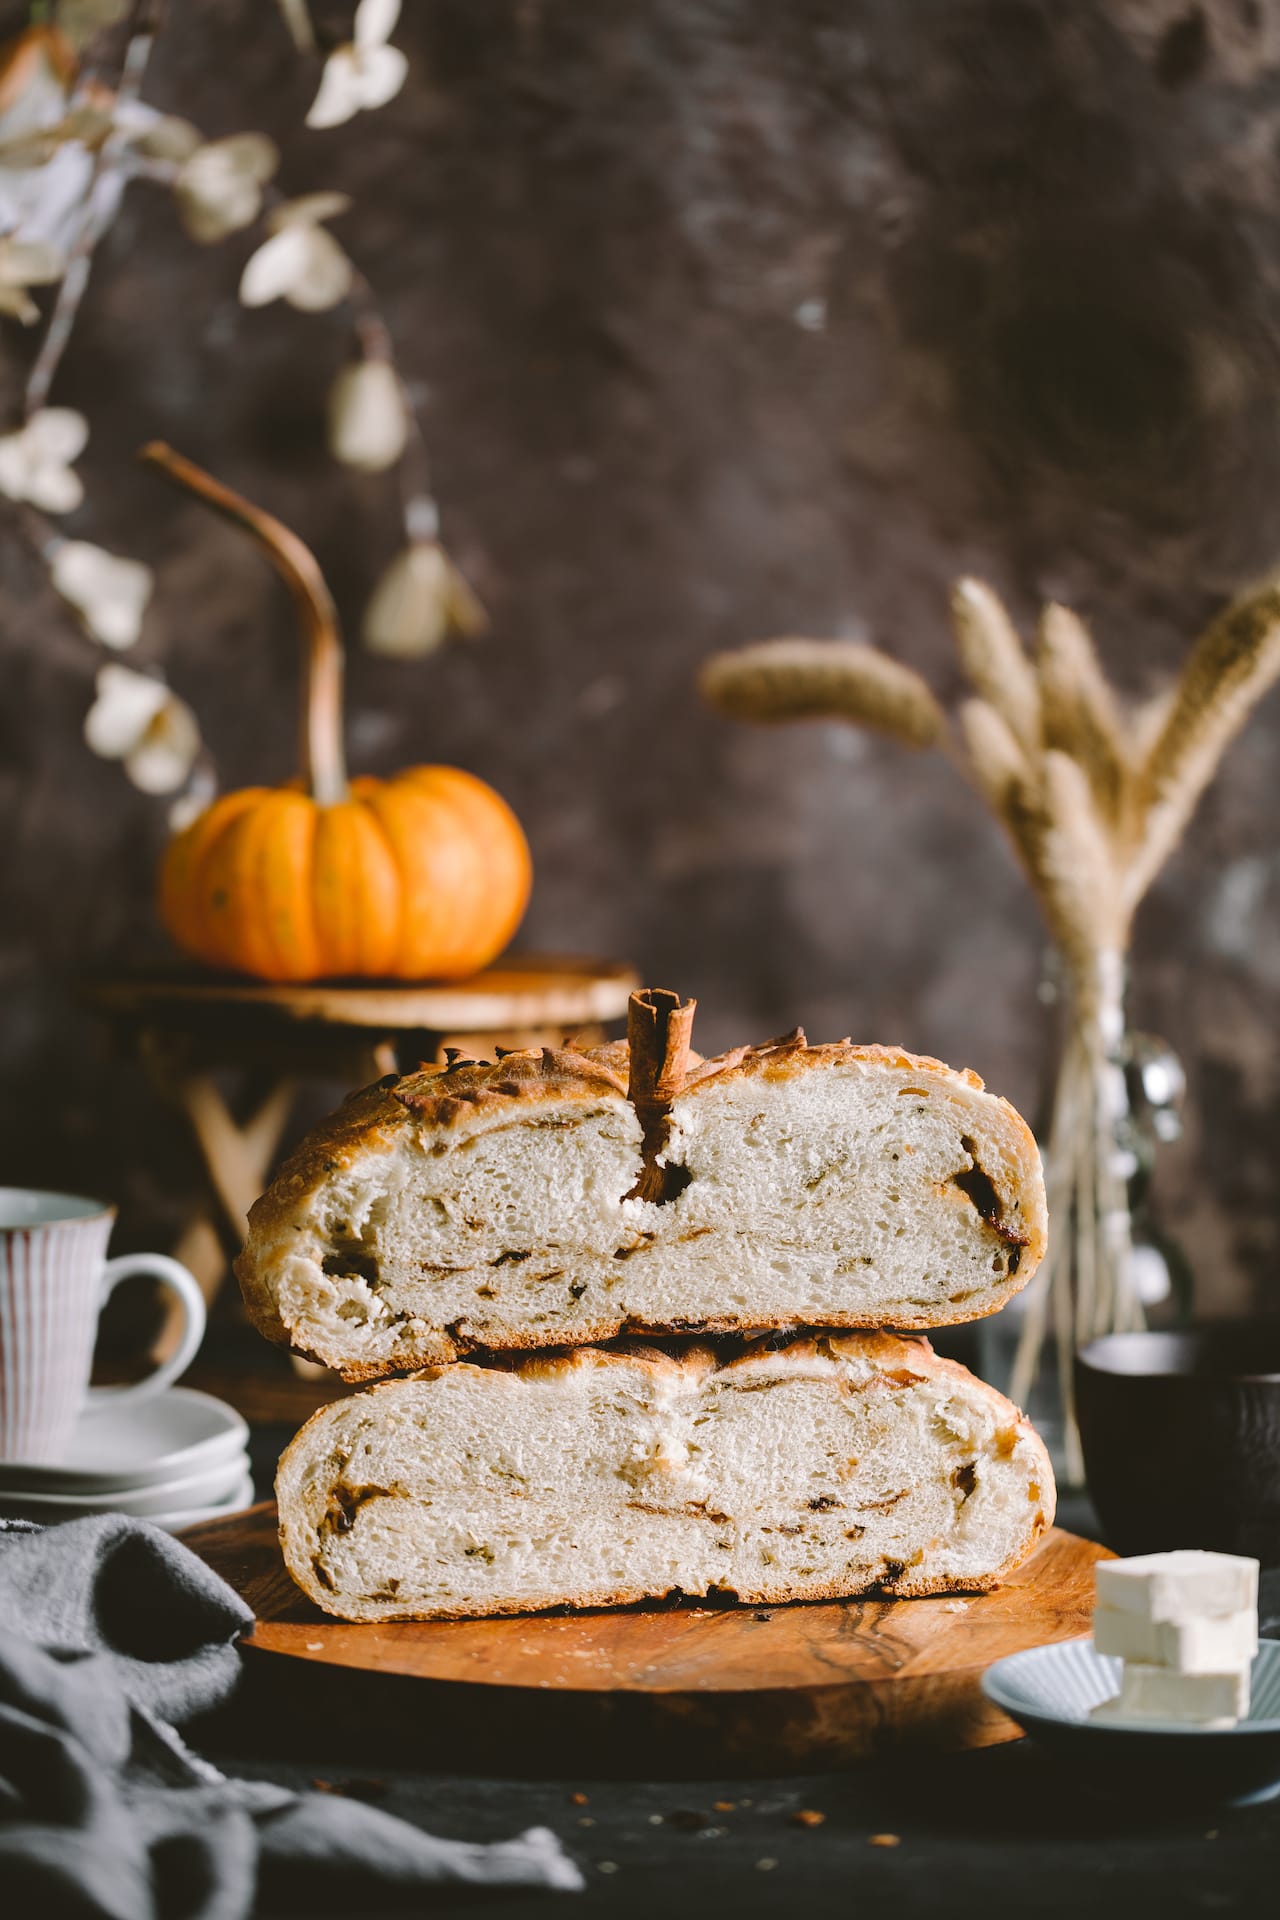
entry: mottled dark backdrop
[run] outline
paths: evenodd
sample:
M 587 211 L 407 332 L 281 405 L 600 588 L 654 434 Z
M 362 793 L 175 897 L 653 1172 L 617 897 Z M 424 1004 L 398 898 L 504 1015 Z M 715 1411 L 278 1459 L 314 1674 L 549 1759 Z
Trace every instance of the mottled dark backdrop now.
M 898 1040 L 972 1066 L 1033 1112 L 1044 1096 L 1052 1048 L 1038 921 L 996 831 L 945 764 L 833 728 L 748 734 L 701 710 L 691 690 L 698 661 L 715 647 L 780 631 L 871 636 L 954 692 L 945 587 L 964 568 L 992 578 L 1023 617 L 1052 592 L 1087 612 L 1117 679 L 1138 694 L 1160 683 L 1214 603 L 1280 555 L 1280 7 L 1268 0 L 1042 0 L 410 0 L 400 31 L 412 79 L 393 106 L 325 136 L 299 130 L 314 85 L 265 0 L 175 0 L 146 92 L 214 134 L 262 126 L 281 142 L 286 189 L 346 188 L 360 208 L 337 230 L 382 292 L 410 378 L 422 388 L 449 538 L 494 614 L 489 639 L 422 665 L 351 659 L 350 748 L 357 767 L 451 757 L 494 781 L 527 820 L 539 873 L 524 944 L 615 953 L 701 998 L 703 1045 L 762 1035 L 801 1019 L 815 1034 Z M 194 248 L 161 191 L 136 186 L 103 254 L 55 396 L 93 417 L 83 535 L 151 560 L 160 579 L 143 646 L 198 709 L 227 784 L 289 774 L 296 658 L 284 596 L 251 549 L 130 464 L 135 444 L 159 433 L 295 524 L 322 557 L 351 627 L 395 540 L 391 483 L 338 470 L 322 446 L 322 397 L 347 348 L 341 317 L 239 309 L 235 289 L 249 240 Z M 195 1172 L 181 1141 L 66 993 L 80 968 L 158 949 L 149 896 L 164 818 L 79 738 L 97 662 L 5 528 L 3 647 L 2 1175 L 116 1193 L 131 1242 L 166 1231 Z M 1202 1307 L 1226 1311 L 1276 1293 L 1280 930 L 1275 700 L 1245 736 L 1141 918 L 1132 991 L 1136 1019 L 1172 1040 L 1191 1072 L 1191 1126 L 1162 1175 L 1164 1219 L 1192 1253 Z

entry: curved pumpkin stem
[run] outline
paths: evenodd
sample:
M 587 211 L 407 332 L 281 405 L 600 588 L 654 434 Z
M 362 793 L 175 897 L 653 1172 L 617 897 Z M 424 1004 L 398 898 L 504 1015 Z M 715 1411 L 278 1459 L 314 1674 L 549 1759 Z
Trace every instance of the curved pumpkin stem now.
M 301 619 L 306 646 L 300 737 L 300 771 L 310 793 L 322 806 L 342 801 L 347 794 L 342 722 L 343 653 L 335 606 L 314 555 L 298 537 L 275 518 L 256 507 L 164 443 L 156 441 L 141 448 L 138 458 L 160 469 L 168 478 L 254 537 L 289 588 Z

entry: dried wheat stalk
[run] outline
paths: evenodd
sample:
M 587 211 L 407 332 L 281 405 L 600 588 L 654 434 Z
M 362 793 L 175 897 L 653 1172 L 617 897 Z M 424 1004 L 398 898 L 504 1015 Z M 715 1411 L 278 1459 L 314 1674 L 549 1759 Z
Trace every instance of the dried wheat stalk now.
M 1034 665 L 999 598 L 984 583 L 966 578 L 952 590 L 952 612 L 962 664 L 977 697 L 963 699 L 956 712 L 959 748 L 949 742 L 944 712 L 921 676 L 869 646 L 790 639 L 716 656 L 702 672 L 702 689 L 712 704 L 733 717 L 764 721 L 825 717 L 866 725 L 915 747 L 941 745 L 959 762 L 1011 840 L 1071 976 L 1073 1017 L 1059 1077 L 1046 1156 L 1052 1233 L 1047 1257 L 1031 1286 L 1011 1384 L 1014 1400 L 1026 1400 L 1053 1330 L 1064 1410 L 1068 1475 L 1080 1468 L 1070 1359 L 1074 1347 L 1100 1331 L 1140 1326 L 1143 1312 L 1130 1283 L 1126 1175 L 1117 1147 L 1117 1126 L 1125 1111 L 1121 1040 L 1123 963 L 1135 907 L 1176 845 L 1230 742 L 1280 674 L 1280 584 L 1269 584 L 1226 609 L 1197 640 L 1175 687 L 1139 708 L 1123 710 L 1105 677 L 1086 627 L 1070 609 L 1052 604 L 1041 613 Z
M 1038 628 L 1037 667 L 1042 703 L 1042 721 L 1046 746 L 1060 750 L 1075 759 L 1086 773 L 1100 812 L 1110 827 L 1123 832 L 1126 800 L 1131 785 L 1129 761 L 1118 704 L 1102 671 L 1087 628 L 1074 611 L 1052 603 L 1043 609 Z
M 709 703 L 732 718 L 765 723 L 810 718 L 841 719 L 870 727 L 917 749 L 936 744 L 947 728 L 944 711 L 921 676 L 879 650 L 859 642 L 822 642 L 788 637 L 713 656 L 702 669 L 699 685 Z
M 997 818 L 1009 826 L 1011 810 L 1018 804 L 1017 797 L 1032 781 L 1032 767 L 1004 716 L 985 700 L 974 698 L 963 701 L 957 710 L 957 718 L 967 757 L 967 768 Z
M 1227 746 L 1280 673 L 1280 584 L 1269 583 L 1231 606 L 1200 637 L 1175 688 L 1126 714 L 1107 683 L 1086 628 L 1070 609 L 1051 604 L 1041 616 L 1036 663 L 1031 662 L 1000 598 L 984 583 L 967 577 L 955 584 L 951 605 L 961 659 L 979 698 L 962 701 L 957 714 L 967 772 L 1009 832 L 1048 917 L 1070 954 L 1125 943 L 1133 910 L 1177 842 Z M 762 722 L 825 717 L 865 725 L 915 747 L 947 744 L 947 716 L 921 675 L 864 643 L 787 638 L 712 656 L 699 680 L 708 702 L 732 717 Z
M 1280 676 L 1280 586 L 1269 584 L 1252 595 L 1236 601 L 1210 624 L 1193 648 L 1140 772 L 1140 833 L 1125 877 L 1129 906 L 1135 907 L 1180 839 L 1200 797 L 1216 771 L 1225 750 L 1260 700 Z
M 1025 753 L 1034 759 L 1040 750 L 1042 729 L 1040 694 L 1033 666 L 1000 598 L 981 581 L 964 577 L 953 586 L 951 601 L 953 623 L 963 665 L 976 692 L 1005 719 Z
M 1132 707 L 1128 715 L 1129 753 L 1131 768 L 1137 770 L 1145 765 L 1154 746 L 1163 729 L 1177 693 L 1177 683 L 1165 687 Z
M 1044 755 L 1043 807 L 1038 855 L 1045 909 L 1058 942 L 1070 963 L 1077 991 L 1087 997 L 1091 992 L 1099 954 L 1124 950 L 1128 934 L 1110 843 L 1098 814 L 1088 777 L 1078 762 L 1066 754 L 1052 749 Z
M 1086 626 L 1070 609 L 1052 604 L 1041 613 L 1034 664 L 998 596 L 980 581 L 964 578 L 953 588 L 951 607 L 962 664 L 976 694 L 957 707 L 958 747 L 948 738 L 945 713 L 920 675 L 867 645 L 786 639 L 714 657 L 702 672 L 702 690 L 711 703 L 732 717 L 761 721 L 825 717 L 868 726 L 914 747 L 940 745 L 956 759 L 1006 831 L 1071 976 L 1073 1017 L 1060 1070 L 1046 1155 L 1050 1218 L 1055 1224 L 1046 1258 L 1030 1287 L 1011 1387 L 1013 1399 L 1024 1403 L 1041 1366 L 1046 1337 L 1055 1334 L 1068 1476 L 1080 1474 L 1070 1358 L 1075 1347 L 1098 1332 L 1142 1325 L 1142 1308 L 1130 1284 L 1126 1174 L 1116 1146 L 1125 1095 L 1120 1062 L 1123 964 L 1134 909 L 1179 840 L 1227 746 L 1280 674 L 1280 584 L 1269 584 L 1226 609 L 1195 643 L 1176 686 L 1140 707 L 1123 710 L 1103 673 Z

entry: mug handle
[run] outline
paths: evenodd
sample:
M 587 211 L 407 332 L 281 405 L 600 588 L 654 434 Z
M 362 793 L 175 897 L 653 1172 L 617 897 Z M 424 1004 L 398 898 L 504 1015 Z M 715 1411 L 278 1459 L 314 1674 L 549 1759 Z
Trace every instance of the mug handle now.
M 100 1285 L 99 1311 L 116 1287 L 125 1279 L 140 1274 L 150 1275 L 163 1281 L 177 1293 L 183 1313 L 182 1335 L 176 1351 L 144 1379 L 122 1386 L 91 1387 L 87 1390 L 89 1399 L 148 1398 L 165 1389 L 185 1371 L 194 1358 L 203 1338 L 207 1318 L 204 1298 L 193 1275 L 177 1261 L 163 1254 L 141 1253 L 117 1257 L 105 1262 Z

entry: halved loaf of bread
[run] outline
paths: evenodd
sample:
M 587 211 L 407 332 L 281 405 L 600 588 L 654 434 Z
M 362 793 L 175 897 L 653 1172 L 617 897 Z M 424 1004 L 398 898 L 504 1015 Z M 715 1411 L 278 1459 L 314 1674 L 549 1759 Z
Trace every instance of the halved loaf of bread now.
M 992 1588 L 1021 1562 L 1053 1518 L 1055 1488 L 1042 1442 L 1009 1401 L 918 1340 L 881 1334 L 821 1335 L 741 1350 L 626 1348 L 448 1367 L 360 1392 L 316 1412 L 282 1456 L 276 1485 L 284 1559 L 297 1585 L 325 1611 L 356 1622 L 494 1615 L 563 1605 L 606 1606 L 669 1594 L 727 1593 L 756 1604 L 852 1595 L 875 1589 L 901 1596 Z
M 354 1379 L 374 1378 L 483 1351 L 587 1344 L 634 1332 L 727 1332 L 793 1326 L 929 1328 L 993 1313 L 1032 1276 L 1045 1244 L 1045 1198 L 1038 1149 L 1024 1121 L 975 1076 L 892 1048 L 808 1045 L 801 1036 L 700 1063 L 669 1107 L 662 1151 L 645 1166 L 640 1121 L 628 1098 L 625 1044 L 586 1053 L 544 1050 L 383 1083 L 357 1095 L 305 1142 L 254 1207 L 237 1270 L 252 1317 L 262 1331 Z M 641 1173 L 657 1174 L 658 1198 L 638 1197 Z

